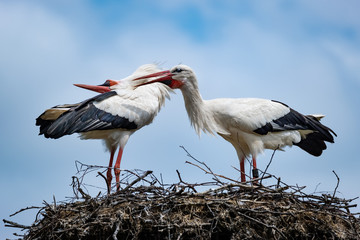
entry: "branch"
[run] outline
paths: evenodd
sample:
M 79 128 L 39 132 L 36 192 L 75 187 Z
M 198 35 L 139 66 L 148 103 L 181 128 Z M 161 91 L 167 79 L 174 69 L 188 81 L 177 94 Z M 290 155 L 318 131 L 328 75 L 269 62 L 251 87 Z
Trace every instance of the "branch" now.
M 105 180 L 105 181 L 107 188 L 107 194 L 109 195 L 111 190 L 109 184 L 108 183 L 108 179 L 100 172 L 97 173 Z
M 335 197 L 336 192 L 339 185 L 340 179 L 334 170 L 332 172 L 334 173 L 337 179 L 337 184 L 334 190 L 332 198 L 334 199 Z
M 185 184 L 188 188 L 192 189 L 196 194 L 197 192 L 194 186 L 196 185 L 194 184 L 190 184 L 186 182 L 183 181 L 181 177 L 180 173 L 177 169 L 176 171 L 180 182 L 178 183 L 182 183 Z
M 21 212 L 22 212 L 26 210 L 33 209 L 40 209 L 43 207 L 30 206 L 32 207 L 29 207 L 23 208 L 14 213 L 8 216 L 12 217 L 16 215 Z
M 221 183 L 222 183 L 217 177 L 217 175 L 213 173 L 213 171 L 207 166 L 205 162 L 201 162 L 195 158 L 186 150 L 184 146 L 180 146 L 180 148 L 182 148 L 187 154 L 187 156 L 191 158 L 200 164 L 204 165 L 208 170 L 209 171 L 204 170 L 204 171 L 210 173 L 208 174 L 212 174 L 215 178 L 215 180 Z
M 190 164 L 199 168 L 205 172 L 206 174 L 210 174 L 212 175 L 216 178 L 217 182 L 221 184 L 222 185 L 226 184 L 224 183 L 218 179 L 218 177 L 229 180 L 233 182 L 239 183 L 240 184 L 241 182 L 235 180 L 225 176 L 213 173 L 211 170 L 211 172 L 206 170 L 198 165 L 188 161 L 187 161 L 184 163 Z
M 154 171 L 147 170 L 149 171 L 147 171 L 141 176 L 140 176 L 128 185 L 123 189 L 121 190 L 122 192 L 127 190 L 138 182 L 143 179 L 148 175 L 152 173 Z
M 30 229 L 31 227 L 32 226 L 27 226 L 20 224 L 19 224 L 15 222 L 10 221 L 5 219 L 3 219 L 4 224 L 5 222 L 5 227 L 11 227 L 25 229 Z
M 279 147 L 279 145 L 273 152 L 269 162 L 266 167 L 264 172 L 263 172 L 260 182 L 260 186 L 262 183 L 263 178 L 264 180 L 264 175 L 265 175 L 269 167 L 272 162 L 274 155 L 277 149 L 278 151 Z
M 72 182 L 71 186 L 73 187 L 74 196 L 75 194 L 76 198 L 79 198 L 77 193 L 78 193 L 79 191 L 82 196 L 82 198 L 86 199 L 90 199 L 91 197 L 91 196 L 85 193 L 81 187 L 81 184 L 79 180 L 76 176 L 72 176 Z M 54 204 L 56 204 L 55 202 Z

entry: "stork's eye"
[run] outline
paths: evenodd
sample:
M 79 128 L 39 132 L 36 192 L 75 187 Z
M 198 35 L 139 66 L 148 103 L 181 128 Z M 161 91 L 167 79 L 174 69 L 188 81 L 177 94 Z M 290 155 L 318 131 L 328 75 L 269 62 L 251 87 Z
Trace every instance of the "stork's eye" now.
M 110 80 L 107 80 L 102 84 L 98 86 L 107 86 L 108 87 L 118 84 L 118 82 L 114 80 L 108 79 Z
M 110 87 L 111 85 L 110 86 L 110 82 L 111 81 L 107 80 L 100 86 L 105 86 Z
M 176 68 L 176 69 L 172 71 L 175 72 L 179 73 L 183 71 L 184 70 L 180 68 Z

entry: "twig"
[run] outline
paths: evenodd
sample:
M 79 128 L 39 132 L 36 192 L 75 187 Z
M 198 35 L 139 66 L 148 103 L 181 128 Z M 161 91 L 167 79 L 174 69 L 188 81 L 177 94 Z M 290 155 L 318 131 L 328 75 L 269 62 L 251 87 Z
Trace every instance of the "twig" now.
M 337 183 L 335 188 L 333 194 L 332 198 L 334 199 L 336 194 L 337 189 L 339 185 L 340 179 L 334 170 L 331 171 L 335 174 L 335 175 L 337 179 Z
M 180 173 L 178 170 L 177 170 L 176 170 L 180 183 L 184 181 L 182 179 Z
M 140 176 L 128 185 L 123 189 L 121 190 L 122 192 L 127 190 L 138 182 L 143 179 L 148 175 L 152 173 L 153 172 L 149 170 L 147 171 L 141 176 Z
M 261 186 L 264 176 L 266 173 L 269 167 L 272 162 L 274 155 L 277 149 L 278 151 L 279 147 L 279 145 L 273 152 L 269 162 L 266 167 L 263 173 L 260 181 L 260 184 Z
M 82 196 L 82 198 L 86 199 L 90 199 L 91 197 L 91 196 L 85 193 L 81 187 L 81 184 L 79 180 L 76 176 L 72 176 L 72 181 L 73 181 L 71 185 L 72 185 L 74 194 L 75 194 L 76 198 L 79 198 L 77 193 L 79 192 Z M 54 203 L 55 205 L 57 204 L 55 203 Z M 55 202 L 55 199 L 54 200 Z
M 187 156 L 191 158 L 200 164 L 204 165 L 204 166 L 209 170 L 205 172 L 208 172 L 214 176 L 215 178 L 215 180 L 219 181 L 221 184 L 221 181 L 217 178 L 216 174 L 214 174 L 212 170 L 207 166 L 205 162 L 201 162 L 194 157 L 186 150 L 184 146 L 180 146 L 180 148 L 182 148 L 187 154 Z
M 111 190 L 109 184 L 108 183 L 108 179 L 100 172 L 97 173 L 105 180 L 105 181 L 107 188 L 107 194 L 109 195 Z
M 20 224 L 19 224 L 15 222 L 4 219 L 3 220 L 4 224 L 5 222 L 5 227 L 21 228 L 22 229 L 30 229 L 31 227 L 32 226 L 27 226 Z
M 181 177 L 180 172 L 177 170 L 176 170 L 178 177 L 180 181 L 180 183 L 181 183 L 185 184 L 188 188 L 192 189 L 196 194 L 197 192 L 197 191 L 194 186 L 194 184 L 190 184 L 186 182 L 183 181 Z
M 285 239 L 287 239 L 285 235 L 277 228 L 273 225 L 269 225 L 263 222 L 258 220 L 238 211 L 238 214 L 245 217 L 246 218 L 247 218 L 252 221 L 262 225 L 268 228 L 271 228 L 275 230 Z
M 53 195 L 53 203 L 54 201 L 53 208 L 56 209 L 57 208 L 55 195 Z
M 185 162 L 185 163 L 195 166 L 202 170 L 207 174 L 210 174 L 214 176 L 215 177 L 216 177 L 218 183 L 223 184 L 221 185 L 225 184 L 217 178 L 219 177 L 232 181 L 232 182 L 241 183 L 241 182 L 235 180 L 222 175 L 216 174 L 212 172 L 210 172 L 206 170 L 198 165 L 188 161 Z
M 21 212 L 22 212 L 26 210 L 33 209 L 40 209 L 43 207 L 30 206 L 32 207 L 29 207 L 23 208 L 14 213 L 8 216 L 12 217 L 16 215 Z
M 99 169 L 104 169 L 104 171 L 108 170 L 110 168 L 106 166 L 97 165 L 93 165 L 85 164 L 77 160 L 76 159 L 75 164 L 77 171 L 76 175 L 77 174 L 81 174 L 80 179 L 79 177 L 81 185 L 83 180 L 85 176 L 85 175 L 91 172 L 96 171 Z
M 116 226 L 116 228 L 112 236 L 114 240 L 118 240 L 117 237 L 117 235 L 120 229 L 120 226 L 121 222 L 118 222 Z

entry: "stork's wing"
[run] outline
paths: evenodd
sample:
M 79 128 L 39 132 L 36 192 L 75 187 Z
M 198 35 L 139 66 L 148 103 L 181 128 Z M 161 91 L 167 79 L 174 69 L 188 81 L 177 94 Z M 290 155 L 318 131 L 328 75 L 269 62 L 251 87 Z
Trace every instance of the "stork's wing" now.
M 324 141 L 330 142 L 334 142 L 334 139 L 332 135 L 336 136 L 335 132 L 318 121 L 323 116 L 303 115 L 280 102 L 263 99 L 245 98 L 243 99 L 222 99 L 210 100 L 208 104 L 211 107 L 212 101 L 217 101 L 212 107 L 219 117 L 221 118 L 217 120 L 228 124 L 227 128 L 235 128 L 243 132 L 252 133 L 263 135 L 270 133 L 293 130 L 301 131 L 302 137 L 301 142 L 293 143 L 314 156 L 319 156 L 326 147 Z
M 266 125 L 272 121 L 280 118 L 284 116 L 290 112 L 290 108 L 281 104 L 274 102 L 270 100 L 253 98 L 241 98 L 237 99 L 229 98 L 224 98 L 222 99 L 215 99 L 206 101 L 208 107 L 214 112 L 218 122 L 226 129 L 234 128 L 247 133 L 253 133 L 255 129 L 261 128 Z M 261 132 L 260 134 L 266 134 L 269 130 Z
M 318 137 L 321 137 L 322 140 L 330 142 L 334 142 L 333 136 L 330 134 L 332 133 L 336 136 L 335 132 L 329 128 L 322 124 L 320 122 L 316 117 L 309 115 L 304 115 L 287 106 L 287 105 L 277 101 L 272 100 L 275 103 L 280 104 L 289 109 L 289 112 L 279 118 L 273 119 L 269 121 L 264 125 L 259 128 L 255 129 L 254 132 L 263 135 L 267 134 L 269 132 L 275 132 L 289 130 L 310 130 L 317 133 Z
M 137 126 L 133 121 L 129 121 L 128 118 L 121 116 L 112 114 L 96 107 L 96 105 L 117 95 L 115 91 L 111 91 L 106 93 L 101 94 L 77 104 L 73 104 L 59 105 L 47 110 L 36 119 L 36 125 L 40 127 L 40 135 L 43 134 L 48 138 L 57 138 L 75 133 L 86 132 L 94 130 L 103 130 L 119 128 L 131 130 L 137 128 Z

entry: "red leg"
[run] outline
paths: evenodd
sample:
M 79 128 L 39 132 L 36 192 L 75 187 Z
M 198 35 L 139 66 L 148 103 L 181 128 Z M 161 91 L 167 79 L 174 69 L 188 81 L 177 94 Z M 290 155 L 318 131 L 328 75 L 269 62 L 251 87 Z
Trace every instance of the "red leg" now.
M 245 174 L 245 163 L 244 165 L 245 161 L 244 162 L 245 158 L 243 157 L 240 162 L 240 166 L 241 178 L 241 182 L 245 182 L 246 181 Z
M 256 158 L 254 157 L 252 157 L 253 165 L 253 169 L 257 169 Z
M 120 146 L 119 151 L 116 162 L 114 167 L 114 171 L 116 179 L 116 188 L 118 192 L 120 189 L 120 166 L 123 150 Z
M 111 193 L 109 192 L 111 189 L 111 185 L 112 177 L 111 170 L 113 162 L 114 155 L 116 150 L 116 148 L 113 148 L 111 151 L 110 155 L 110 159 L 108 168 L 107 173 L 107 181 L 108 189 L 108 193 Z

